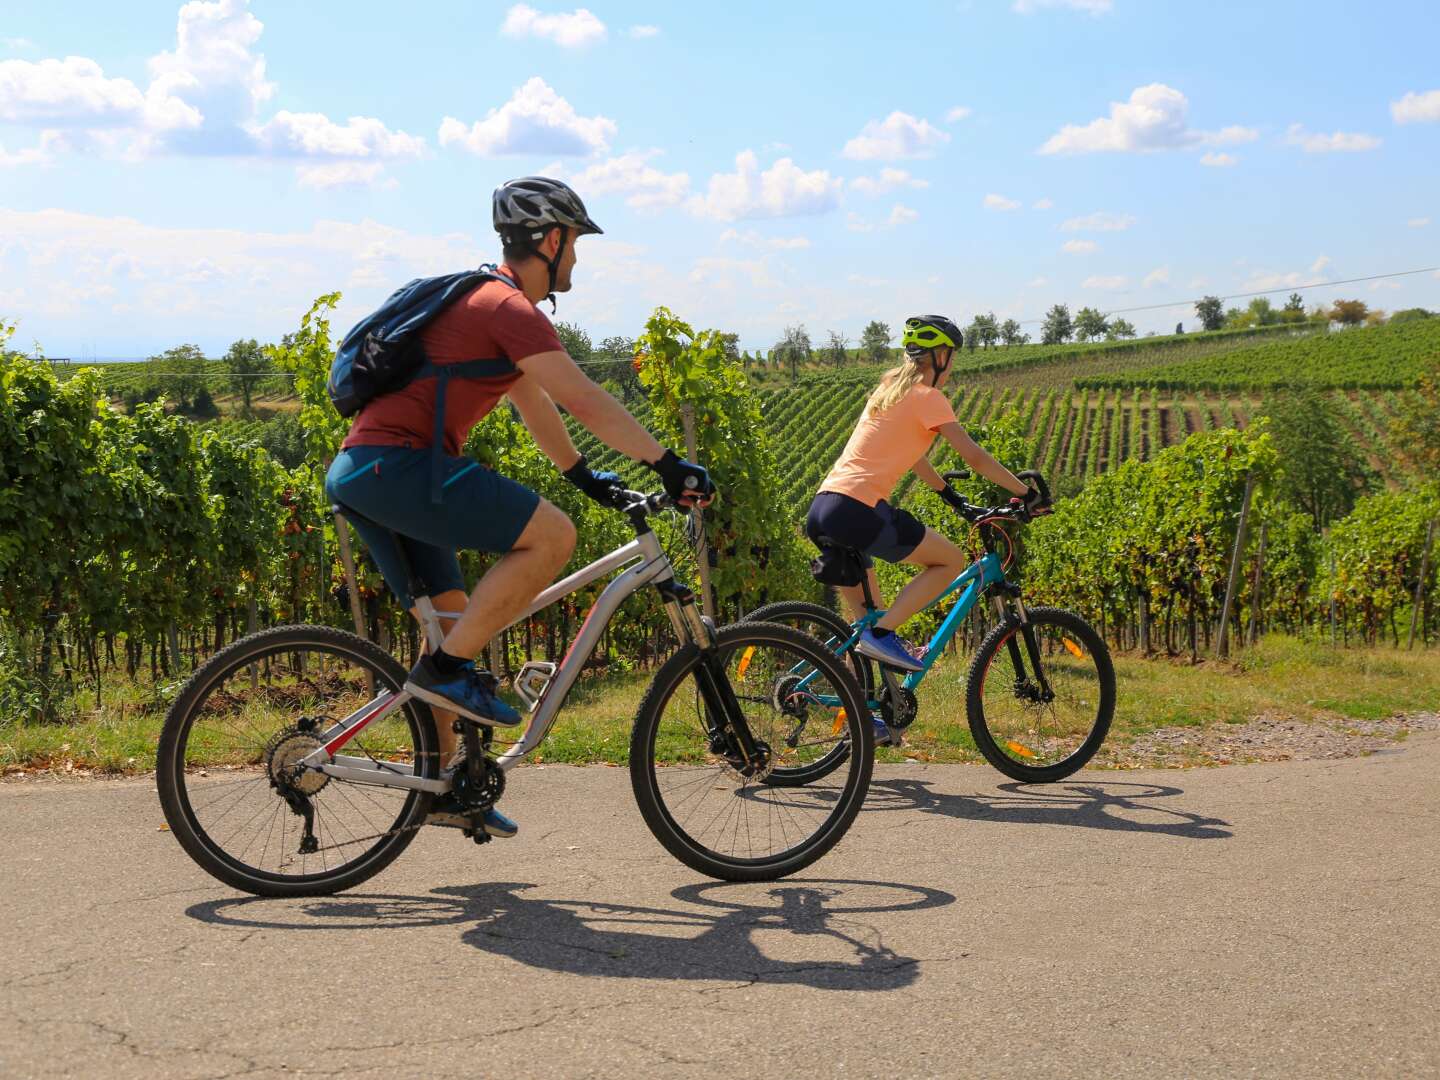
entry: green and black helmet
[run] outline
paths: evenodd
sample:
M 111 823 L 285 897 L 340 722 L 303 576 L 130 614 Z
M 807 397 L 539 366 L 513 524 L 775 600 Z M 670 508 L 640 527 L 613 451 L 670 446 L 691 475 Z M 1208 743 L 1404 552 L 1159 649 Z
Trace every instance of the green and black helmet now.
M 961 331 L 952 320 L 942 315 L 927 315 L 907 318 L 901 342 L 909 358 L 918 361 L 931 350 L 941 346 L 949 346 L 957 350 L 961 347 L 963 339 Z

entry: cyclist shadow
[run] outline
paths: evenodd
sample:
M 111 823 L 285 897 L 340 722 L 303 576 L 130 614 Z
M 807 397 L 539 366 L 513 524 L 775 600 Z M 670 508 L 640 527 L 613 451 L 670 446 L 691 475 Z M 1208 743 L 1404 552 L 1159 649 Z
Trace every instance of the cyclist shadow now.
M 956 902 L 952 894 L 928 887 L 884 882 L 825 880 L 741 886 L 718 882 L 681 887 L 670 894 L 685 906 L 676 909 L 599 901 L 524 896 L 535 884 L 504 882 L 439 888 L 424 897 L 351 895 L 290 901 L 233 898 L 196 904 L 186 911 L 191 918 L 214 924 L 289 930 L 395 929 L 468 924 L 460 939 L 476 949 L 545 970 L 586 976 L 804 986 L 830 990 L 894 990 L 917 981 L 922 961 L 895 952 L 867 916 L 940 907 Z M 734 889 L 740 899 L 725 898 Z
M 873 781 L 865 808 L 870 811 L 908 810 L 954 818 L 1022 824 L 1059 824 L 1114 831 L 1156 833 L 1194 839 L 1223 839 L 1234 835 L 1230 822 L 1149 801 L 1185 794 L 1179 787 L 1154 784 L 1084 780 L 1043 784 L 1009 783 L 997 785 L 997 793 L 947 794 L 932 790 L 932 782 L 916 779 L 897 778 Z

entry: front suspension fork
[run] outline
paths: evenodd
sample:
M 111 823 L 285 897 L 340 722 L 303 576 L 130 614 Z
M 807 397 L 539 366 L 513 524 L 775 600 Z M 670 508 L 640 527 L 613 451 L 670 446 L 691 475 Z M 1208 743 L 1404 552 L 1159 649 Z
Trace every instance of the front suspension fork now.
M 1012 634 L 1005 643 L 1010 656 L 1018 686 L 1026 682 L 1026 670 L 1016 638 L 1022 638 L 1043 700 L 1048 701 L 1053 700 L 1053 694 L 1044 671 L 1038 641 L 1017 588 L 1013 588 L 1009 594 L 1014 604 L 1016 615 L 1020 623 L 1019 634 Z M 996 595 L 995 602 L 997 613 L 1002 620 L 1007 616 L 1005 601 Z

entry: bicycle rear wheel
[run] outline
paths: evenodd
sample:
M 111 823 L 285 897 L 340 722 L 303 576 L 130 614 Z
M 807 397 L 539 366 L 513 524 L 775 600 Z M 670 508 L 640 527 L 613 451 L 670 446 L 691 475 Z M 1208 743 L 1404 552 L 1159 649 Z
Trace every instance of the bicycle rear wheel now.
M 404 850 L 427 815 L 432 796 L 422 792 L 350 782 L 296 765 L 322 743 L 317 735 L 382 693 L 401 694 L 407 672 L 393 657 L 359 636 L 323 626 L 286 626 L 250 635 L 216 654 L 187 681 L 167 716 L 159 742 L 156 785 L 169 827 L 186 851 L 208 873 L 237 889 L 263 896 L 327 895 L 353 886 L 378 873 Z M 338 752 L 434 778 L 439 771 L 429 707 L 414 699 L 362 730 Z
M 778 624 L 742 622 L 720 629 L 715 649 L 705 652 L 692 645 L 677 652 L 657 673 L 641 703 L 632 737 L 630 763 L 633 790 L 641 813 L 656 838 L 677 858 L 700 873 L 731 881 L 773 880 L 809 866 L 839 841 L 854 820 L 867 793 L 873 758 L 873 737 L 862 695 L 846 665 L 809 636 Z M 841 745 L 856 748 L 821 781 L 798 792 L 768 782 L 775 769 L 804 767 L 824 758 Z M 714 706 L 716 683 L 722 697 L 730 693 L 759 752 L 749 760 L 738 747 L 735 732 Z M 808 686 L 797 689 L 789 673 L 798 668 L 814 674 Z
M 1076 613 L 1060 609 L 1039 607 L 1030 609 L 1025 627 L 1012 614 L 986 634 L 972 662 L 967 683 L 967 711 L 970 730 L 978 749 L 995 768 L 1011 778 L 1026 782 L 1050 782 L 1070 776 L 1093 757 L 1109 730 L 1115 703 L 1115 676 L 1108 649 L 1100 635 Z M 1039 655 L 1040 666 L 1053 697 L 1047 701 L 1034 671 L 1033 654 Z
M 852 628 L 839 615 L 820 605 L 803 601 L 779 601 L 759 607 L 744 618 L 748 622 L 768 622 L 793 627 L 813 637 L 833 653 L 837 652 L 852 636 Z M 851 751 L 849 742 L 836 745 L 830 752 L 811 762 L 779 766 L 769 775 L 768 782 L 776 786 L 803 786 L 824 778 L 844 763 Z M 874 665 L 864 656 L 852 649 L 844 657 L 867 702 L 875 698 L 877 679 Z

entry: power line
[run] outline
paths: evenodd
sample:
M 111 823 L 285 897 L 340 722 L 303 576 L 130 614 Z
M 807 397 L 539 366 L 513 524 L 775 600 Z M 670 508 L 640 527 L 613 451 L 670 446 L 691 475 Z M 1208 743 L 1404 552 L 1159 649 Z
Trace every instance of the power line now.
M 1429 267 L 1419 269 L 1386 273 L 1333 281 L 1323 281 L 1300 285 L 1290 285 L 1277 288 L 1222 296 L 1215 298 L 1224 301 L 1319 288 L 1327 288 L 1388 278 L 1434 272 L 1440 267 Z M 1155 304 L 1108 310 L 1107 315 L 1123 314 L 1193 305 L 1199 301 L 1193 298 L 1167 303 Z M 1023 320 L 1020 325 L 1035 325 L 1044 323 L 1044 319 Z

